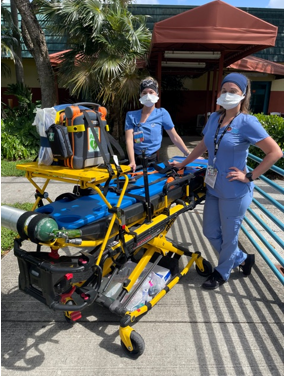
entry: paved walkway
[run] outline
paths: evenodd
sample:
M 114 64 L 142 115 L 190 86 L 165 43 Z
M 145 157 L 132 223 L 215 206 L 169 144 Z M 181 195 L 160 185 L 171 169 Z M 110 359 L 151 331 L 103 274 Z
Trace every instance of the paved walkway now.
M 201 289 L 204 278 L 198 275 L 192 266 L 188 275 L 178 284 L 147 314 L 133 327 L 143 338 L 146 345 L 144 354 L 136 360 L 132 360 L 125 356 L 120 345 L 119 328 L 119 319 L 105 308 L 93 305 L 86 309 L 81 320 L 71 326 L 66 323 L 61 312 L 54 312 L 37 301 L 18 290 L 18 269 L 16 257 L 11 252 L 1 260 L 2 322 L 1 348 L 3 376 L 284 376 L 284 341 L 283 336 L 284 322 L 283 301 L 284 297 L 283 286 L 257 252 L 256 262 L 251 276 L 245 277 L 237 270 L 233 271 L 229 282 L 216 291 L 209 292 Z M 199 205 L 192 211 L 180 216 L 169 231 L 168 236 L 195 251 L 200 250 L 204 258 L 215 267 L 217 256 L 207 240 L 203 237 L 201 228 L 203 213 L 203 205 Z M 2 202 L 33 201 L 33 187 L 23 178 L 2 178 Z M 71 189 L 58 183 L 51 183 L 49 192 L 52 196 Z M 255 252 L 251 243 L 241 233 L 240 242 L 243 249 L 249 253 Z M 165 153 L 171 153 L 170 157 L 178 154 L 174 147 L 168 147 Z M 23 249 L 33 249 L 30 242 L 24 242 Z M 280 200 L 283 200 L 278 193 L 270 193 Z M 184 256 L 180 261 L 181 268 L 186 262 Z M 66 249 L 66 254 L 73 254 L 73 250 Z M 192 145 L 197 143 L 193 140 L 187 142 Z

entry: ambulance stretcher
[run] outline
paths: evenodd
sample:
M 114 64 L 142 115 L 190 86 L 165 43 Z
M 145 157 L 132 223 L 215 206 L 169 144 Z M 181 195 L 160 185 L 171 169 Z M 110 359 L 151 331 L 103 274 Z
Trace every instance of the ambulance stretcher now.
M 200 252 L 191 252 L 183 246 L 166 239 L 166 234 L 180 214 L 193 209 L 205 199 L 204 177 L 207 160 L 197 160 L 186 167 L 182 174 L 163 164 L 145 166 L 134 174 L 130 172 L 130 166 L 121 165 L 119 171 L 112 165 L 114 176 L 110 178 L 110 172 L 103 166 L 73 170 L 65 167 L 55 166 L 40 166 L 36 163 L 21 164 L 16 167 L 25 171 L 25 176 L 36 189 L 36 200 L 30 212 L 22 214 L 16 226 L 20 236 L 15 239 L 14 250 L 19 266 L 19 288 L 52 309 L 63 311 L 66 319 L 70 322 L 80 319 L 82 311 L 95 302 L 121 317 L 119 331 L 123 349 L 134 359 L 144 352 L 144 340 L 131 326 L 165 296 L 187 273 L 195 262 L 197 274 L 208 277 L 212 270 L 211 264 L 202 257 Z M 170 269 L 171 277 L 164 288 L 141 307 L 132 311 L 126 309 L 126 295 L 130 299 L 139 289 L 145 278 L 157 265 Z M 129 261 L 136 262 L 135 268 L 124 282 L 116 298 L 109 298 L 104 293 L 120 269 Z M 76 192 L 62 194 L 54 202 L 50 199 L 46 190 L 50 180 L 71 183 L 82 193 L 92 190 L 93 194 L 76 196 Z M 30 239 L 35 245 L 34 252 L 28 252 L 21 248 L 24 239 Z M 73 256 L 66 256 L 61 249 L 65 247 L 76 247 L 80 251 Z M 179 258 L 184 255 L 188 257 L 188 263 L 181 272 L 178 267 Z M 36 178 L 44 178 L 46 182 L 40 187 L 36 182 Z M 48 228 L 40 230 L 43 220 L 48 223 Z M 42 246 L 50 247 L 50 252 L 42 252 Z M 84 251 L 87 247 L 92 250 L 88 253 Z M 135 284 L 140 276 L 140 284 Z

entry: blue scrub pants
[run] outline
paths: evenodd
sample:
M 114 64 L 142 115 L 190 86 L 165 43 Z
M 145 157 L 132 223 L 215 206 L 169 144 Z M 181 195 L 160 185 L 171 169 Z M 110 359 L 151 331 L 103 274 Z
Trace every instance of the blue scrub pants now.
M 230 199 L 222 199 L 207 193 L 206 198 L 203 217 L 203 232 L 211 244 L 219 254 L 218 266 L 215 268 L 221 275 L 226 282 L 228 280 L 232 269 L 237 267 L 246 259 L 247 254 L 242 251 L 238 248 L 238 237 L 241 224 L 247 210 L 252 200 L 253 192 L 251 189 L 247 194 L 240 198 Z

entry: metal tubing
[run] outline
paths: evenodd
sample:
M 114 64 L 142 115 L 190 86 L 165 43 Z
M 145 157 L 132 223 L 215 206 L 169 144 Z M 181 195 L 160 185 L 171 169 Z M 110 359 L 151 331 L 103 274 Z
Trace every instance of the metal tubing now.
M 262 236 L 252 223 L 250 221 L 246 216 L 244 219 L 246 222 L 255 233 L 268 249 L 271 253 L 278 261 L 280 264 L 284 266 L 284 260 L 278 253 L 269 243 L 264 236 Z M 249 238 L 249 234 L 248 232 L 246 233 Z
M 267 199 L 281 211 L 284 213 L 284 206 L 283 206 L 277 201 L 270 196 L 257 186 L 255 188 L 256 192 L 257 191 L 261 194 Z
M 147 221 L 150 222 L 152 218 L 151 202 L 150 200 L 149 187 L 147 171 L 147 167 L 148 159 L 145 153 L 145 150 L 142 151 L 143 166 L 143 170 L 144 186 L 146 203 L 147 211 Z
M 271 261 L 257 243 L 248 232 L 244 227 L 242 224 L 241 228 L 242 230 L 254 246 L 258 251 L 262 257 L 266 262 L 270 268 L 274 273 L 281 283 L 284 285 L 284 277 Z
M 118 220 L 121 225 L 121 220 L 119 219 L 118 218 L 116 214 L 114 213 L 112 216 L 111 220 L 104 239 L 96 262 L 96 265 L 99 265 L 101 260 L 102 255 L 105 249 L 108 242 L 116 219 L 118 219 Z M 124 178 L 125 178 L 125 182 L 123 186 L 123 188 L 118 200 L 116 207 L 120 207 L 126 191 L 126 189 L 128 185 L 129 180 L 127 175 L 125 174 L 123 174 Z
M 253 197 L 253 201 L 252 202 L 261 210 L 262 210 L 265 215 L 269 217 L 283 232 L 284 230 L 284 223 L 283 223 L 278 219 L 263 206 L 255 199 Z
M 274 165 L 269 169 L 279 174 L 284 177 L 284 170 Z M 248 154 L 248 158 L 249 158 L 255 161 L 260 163 L 263 159 L 260 158 L 250 153 Z
M 17 223 L 21 215 L 25 213 L 25 212 L 26 211 L 15 208 L 8 206 L 5 205 L 1 206 L 1 226 L 5 227 L 16 232 L 18 232 L 17 227 Z
M 282 194 L 284 194 L 284 188 L 278 185 L 271 180 L 264 176 L 265 175 L 260 175 L 262 176 L 259 176 L 259 180 L 260 179 L 265 182 L 278 191 Z
M 30 172 L 26 172 L 26 177 L 38 191 L 41 195 L 42 194 L 45 192 L 46 188 L 48 185 L 50 181 L 50 179 L 46 179 L 46 180 L 42 188 L 40 188 L 37 184 L 32 178 L 32 176 Z M 39 196 L 36 200 L 36 201 L 32 207 L 31 211 L 34 211 L 38 206 L 38 204 L 41 199 Z M 46 200 L 51 203 L 52 203 L 52 200 L 48 197 L 47 196 Z M 46 178 L 45 176 L 44 178 Z
M 275 232 L 270 229 L 267 225 L 252 209 L 248 208 L 248 211 L 258 222 L 268 233 L 281 247 L 282 248 L 284 248 L 284 241 L 279 237 L 275 234 Z

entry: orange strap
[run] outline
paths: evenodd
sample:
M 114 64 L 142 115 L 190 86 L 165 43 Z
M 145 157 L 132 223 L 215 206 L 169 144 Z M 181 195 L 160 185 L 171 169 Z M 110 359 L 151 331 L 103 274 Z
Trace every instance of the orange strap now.
M 137 175 L 143 175 L 143 171 L 141 171 L 137 172 L 131 173 L 132 178 L 133 177 Z M 156 171 L 148 172 L 147 171 L 147 175 L 150 175 L 155 173 L 159 173 L 159 171 L 155 170 Z

